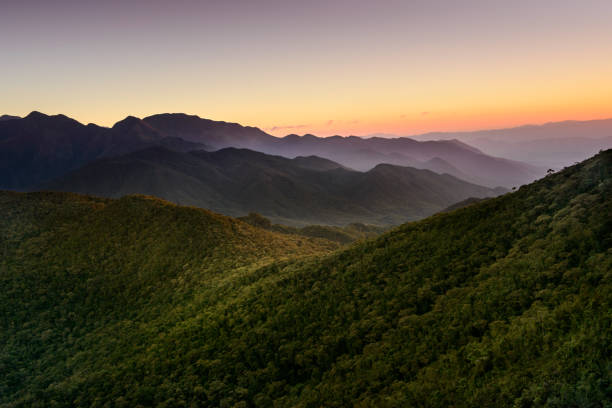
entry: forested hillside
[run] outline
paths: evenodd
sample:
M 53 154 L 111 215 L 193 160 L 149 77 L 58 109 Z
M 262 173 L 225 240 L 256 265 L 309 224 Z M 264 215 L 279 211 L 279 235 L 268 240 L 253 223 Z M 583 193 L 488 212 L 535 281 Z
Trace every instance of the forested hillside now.
M 357 223 L 350 224 L 343 227 L 320 225 L 310 225 L 300 228 L 288 226 L 280 224 L 274 224 L 268 219 L 256 213 L 251 213 L 246 216 L 237 218 L 251 225 L 268 230 L 289 234 L 324 239 L 342 244 L 346 244 L 361 240 L 376 237 L 390 228 L 382 227 Z
M 161 319 L 170 323 L 198 298 L 213 306 L 230 293 L 233 286 L 252 279 L 253 271 L 274 261 L 299 258 L 336 249 L 338 245 L 326 240 L 268 232 L 239 221 L 200 209 L 181 207 L 149 197 L 138 196 L 109 200 L 63 193 L 22 193 L 0 192 L 0 288 L 0 402 L 25 398 L 27 407 L 40 398 L 27 391 L 41 390 L 72 373 L 81 352 L 107 353 L 119 342 L 128 341 L 131 345 L 125 352 L 145 339 L 131 336 L 150 323 L 150 329 L 163 330 L 154 321 Z M 101 341 L 97 346 L 90 345 L 98 336 Z M 123 352 L 115 348 L 116 358 Z M 50 406 L 48 400 L 39 406 Z
M 612 150 L 508 194 L 402 226 L 373 240 L 315 258 L 302 256 L 326 250 L 325 242 L 264 231 L 224 217 L 143 198 L 100 200 L 69 195 L 2 195 L 0 233 L 2 238 L 0 320 L 0 406 L 142 406 L 335 407 L 354 406 L 489 407 L 603 407 L 612 404 Z M 301 255 L 297 260 L 269 263 L 269 259 Z

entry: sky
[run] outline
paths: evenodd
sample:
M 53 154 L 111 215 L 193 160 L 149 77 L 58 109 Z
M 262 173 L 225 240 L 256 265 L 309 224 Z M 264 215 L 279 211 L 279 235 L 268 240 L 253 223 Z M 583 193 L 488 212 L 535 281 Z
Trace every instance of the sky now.
M 142 117 L 161 112 L 181 112 L 258 127 L 275 135 L 314 133 L 318 135 L 390 133 L 408 135 L 432 131 L 475 130 L 570 119 L 581 120 L 612 117 L 612 0 L 376 0 L 282 0 L 167 0 L 77 0 L 0 0 L 0 113 L 24 116 L 34 109 L 49 114 L 63 113 L 80 121 L 108 126 L 128 115 Z

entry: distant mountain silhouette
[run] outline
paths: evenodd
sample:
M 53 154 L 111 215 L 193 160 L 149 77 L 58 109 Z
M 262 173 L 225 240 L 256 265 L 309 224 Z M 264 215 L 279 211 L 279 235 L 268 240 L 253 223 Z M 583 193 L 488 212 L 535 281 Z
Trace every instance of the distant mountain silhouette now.
M 3 121 L 15 119 L 20 119 L 20 117 L 19 116 L 7 115 L 5 114 L 0 116 L 0 121 Z
M 512 158 L 516 158 L 520 157 L 527 161 L 531 162 L 540 166 L 550 167 L 557 170 L 583 160 L 588 157 L 592 156 L 601 150 L 612 148 L 612 127 L 611 127 L 609 136 L 600 138 L 576 137 L 522 141 L 516 142 L 499 139 L 483 139 L 475 140 L 474 143 L 490 152 Z
M 229 147 L 242 147 L 291 158 L 298 156 L 313 155 L 329 159 L 351 168 L 364 171 L 372 168 L 381 163 L 386 163 L 440 171 L 439 162 L 429 162 L 433 159 L 445 161 L 450 174 L 471 182 L 491 187 L 500 186 L 510 187 L 524 184 L 544 175 L 545 169 L 519 162 L 489 156 L 477 149 L 458 140 L 428 141 L 423 142 L 407 138 L 364 138 L 353 136 L 318 137 L 310 134 L 299 136 L 294 134 L 281 138 L 274 137 L 255 127 L 244 127 L 235 123 L 219 122 L 183 114 L 162 114 L 146 117 L 143 121 L 169 135 L 196 142 L 203 143 L 214 149 Z
M 129 117 L 109 129 L 92 124 L 85 125 L 63 115 L 48 116 L 39 112 L 33 112 L 22 119 L 0 121 L 0 188 L 20 190 L 33 188 L 95 159 L 122 154 L 158 145 L 181 151 L 205 148 L 204 145 L 164 135 L 137 118 Z
M 398 138 L 392 139 L 378 138 L 342 137 L 338 136 L 322 138 L 311 135 L 300 136 L 290 135 L 262 148 L 265 152 L 291 157 L 297 154 L 309 154 L 325 157 L 357 170 L 367 170 L 383 163 L 440 171 L 440 163 L 444 160 L 446 169 L 450 174 L 471 182 L 492 187 L 499 186 L 512 187 L 529 182 L 543 174 L 543 169 L 520 162 L 489 156 L 472 147 L 457 141 L 428 141 L 422 142 L 407 138 Z
M 488 154 L 524 161 L 540 166 L 552 167 L 557 169 L 568 166 L 592 156 L 600 150 L 612 148 L 612 119 L 552 122 L 541 125 L 528 125 L 504 129 L 497 129 L 468 132 L 428 133 L 413 137 L 420 140 L 447 139 L 458 139 L 477 147 Z
M 317 224 L 340 225 L 358 222 L 380 225 L 391 225 L 424 217 L 466 198 L 495 196 L 502 192 L 463 181 L 449 175 L 440 175 L 430 171 L 384 164 L 364 173 L 348 169 L 328 160 L 315 157 L 284 158 L 244 149 L 228 148 L 213 152 L 197 151 L 182 153 L 160 147 L 156 147 L 117 157 L 97 160 L 46 185 L 47 189 L 84 193 L 107 197 L 119 197 L 131 194 L 147 194 L 185 205 L 194 205 L 232 216 L 243 216 L 253 211 L 268 217 L 274 221 L 291 225 Z
M 108 128 L 90 124 L 86 126 L 63 115 L 48 116 L 38 112 L 33 112 L 24 119 L 0 121 L 0 171 L 0 188 L 23 190 L 34 188 L 96 159 L 116 156 L 156 146 L 161 146 L 181 152 L 193 150 L 216 150 L 227 147 L 247 148 L 270 154 L 293 158 L 300 156 L 316 156 L 331 160 L 343 166 L 357 170 L 366 171 L 384 163 L 430 170 L 439 173 L 446 173 L 473 183 L 490 187 L 502 186 L 511 187 L 527 183 L 544 174 L 545 170 L 520 162 L 490 156 L 471 146 L 457 140 L 431 141 L 419 141 L 408 138 L 363 138 L 354 136 L 344 137 L 336 136 L 323 138 L 312 135 L 291 135 L 281 138 L 274 137 L 255 127 L 245 127 L 235 123 L 213 121 L 186 114 L 160 114 L 141 119 L 130 116 Z
M 145 123 L 149 124 L 165 134 L 169 136 L 178 137 L 190 141 L 204 144 L 214 149 L 219 149 L 227 147 L 234 147 L 247 148 L 257 150 L 262 147 L 277 140 L 277 138 L 264 132 L 256 127 L 243 126 L 239 124 L 220 121 L 215 121 L 181 113 L 167 113 L 150 116 L 143 119 Z

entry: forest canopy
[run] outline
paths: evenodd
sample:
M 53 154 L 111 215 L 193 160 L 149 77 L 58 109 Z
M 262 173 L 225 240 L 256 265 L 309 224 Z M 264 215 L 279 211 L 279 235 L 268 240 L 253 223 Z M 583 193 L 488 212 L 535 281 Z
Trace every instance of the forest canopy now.
M 60 193 L 0 193 L 0 396 L 0 407 L 109 406 L 332 407 L 357 406 L 398 407 L 499 406 L 516 407 L 603 407 L 612 404 L 612 248 L 612 150 L 504 195 L 403 225 L 376 238 L 342 249 L 329 240 L 271 231 L 203 210 L 177 206 L 141 195 L 114 200 Z

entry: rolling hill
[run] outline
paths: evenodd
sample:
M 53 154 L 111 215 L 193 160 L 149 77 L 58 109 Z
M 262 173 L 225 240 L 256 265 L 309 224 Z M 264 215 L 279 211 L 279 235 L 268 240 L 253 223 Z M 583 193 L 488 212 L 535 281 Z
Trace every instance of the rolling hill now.
M 353 223 L 342 227 L 323 225 L 310 225 L 299 228 L 278 224 L 274 224 L 268 219 L 256 213 L 249 213 L 247 216 L 239 217 L 240 220 L 256 227 L 287 234 L 298 235 L 316 238 L 321 238 L 342 244 L 347 244 L 366 239 L 373 238 L 385 232 L 389 228 L 359 223 Z
M 599 407 L 611 404 L 612 359 L 609 352 L 612 339 L 612 150 L 604 153 L 503 196 L 402 226 L 377 238 L 334 253 L 303 258 L 324 250 L 313 241 L 272 233 L 202 210 L 179 207 L 141 196 L 111 200 L 56 193 L 3 193 L 0 197 L 1 278 L 0 305 L 0 407 L 53 406 L 219 406 L 258 407 L 277 406 L 566 407 Z
M 50 190 L 75 192 L 115 198 L 131 194 L 153 195 L 176 203 L 198 206 L 231 216 L 243 216 L 254 211 L 278 223 L 292 225 L 324 224 L 331 225 L 343 225 L 357 222 L 378 225 L 395 225 L 430 215 L 454 203 L 473 196 L 486 197 L 498 195 L 504 191 L 474 185 L 447 175 L 440 175 L 430 171 L 389 165 L 379 165 L 365 173 L 354 171 L 328 160 L 316 157 L 300 157 L 293 159 L 268 155 L 246 149 L 228 148 L 213 152 L 197 151 L 183 153 L 156 147 L 121 156 L 96 161 L 44 186 Z

